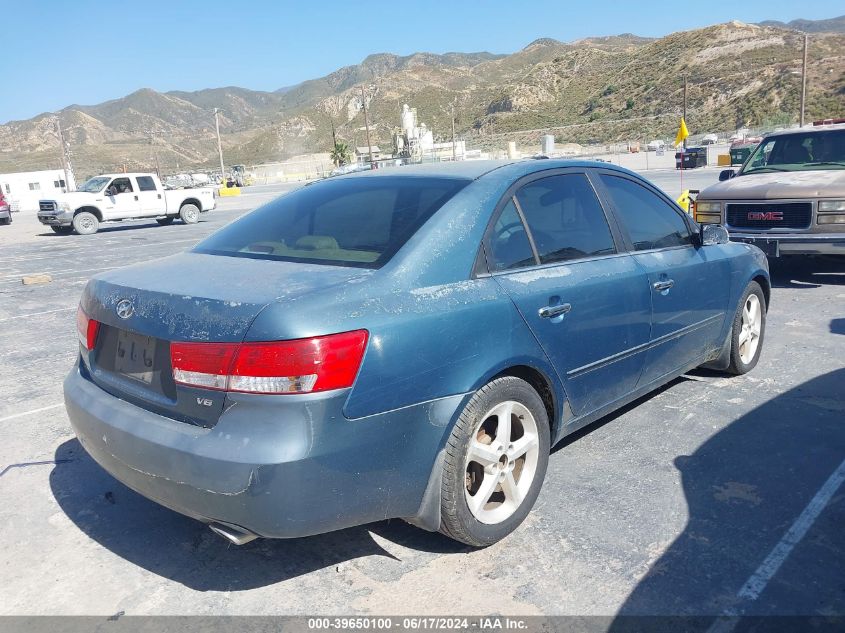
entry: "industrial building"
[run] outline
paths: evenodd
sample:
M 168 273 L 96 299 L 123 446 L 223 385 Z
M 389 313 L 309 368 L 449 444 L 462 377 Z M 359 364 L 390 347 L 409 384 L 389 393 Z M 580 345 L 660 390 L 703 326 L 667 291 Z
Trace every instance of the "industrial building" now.
M 60 192 L 74 191 L 76 187 L 72 173 L 68 176 L 70 183 L 66 182 L 64 170 L 58 169 L 0 174 L 0 187 L 5 197 L 9 201 L 13 211 L 33 212 L 38 210 L 38 201 Z

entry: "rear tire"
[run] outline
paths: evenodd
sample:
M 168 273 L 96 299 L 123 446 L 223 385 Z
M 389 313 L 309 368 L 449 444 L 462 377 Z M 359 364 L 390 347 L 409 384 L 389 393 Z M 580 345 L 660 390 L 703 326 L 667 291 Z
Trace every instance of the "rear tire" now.
M 475 547 L 489 546 L 505 537 L 520 525 L 532 508 L 540 491 L 548 463 L 550 446 L 550 433 L 548 416 L 542 399 L 528 383 L 516 377 L 506 376 L 492 381 L 476 392 L 463 410 L 446 444 L 441 486 L 441 532 L 453 539 Z M 507 425 L 500 424 L 500 418 L 508 421 Z
M 73 217 L 73 228 L 79 235 L 88 235 L 96 233 L 99 227 L 99 221 L 93 213 L 87 212 L 80 212 Z
M 74 229 L 73 226 L 50 226 L 54 233 L 61 235 L 68 235 L 72 233 Z
M 158 224 L 163 226 L 172 224 L 175 219 L 174 217 L 167 217 L 163 218 L 157 218 L 156 221 Z
M 179 216 L 183 223 L 188 224 L 196 224 L 199 220 L 200 210 L 195 204 L 185 204 L 180 209 Z
M 0 225 L 10 225 L 12 221 L 11 215 L 10 217 L 0 219 Z
M 732 327 L 730 364 L 727 370 L 730 374 L 741 375 L 751 371 L 756 365 L 759 359 L 765 334 L 766 312 L 767 308 L 764 294 L 758 283 L 752 281 L 747 287 L 737 308 Z

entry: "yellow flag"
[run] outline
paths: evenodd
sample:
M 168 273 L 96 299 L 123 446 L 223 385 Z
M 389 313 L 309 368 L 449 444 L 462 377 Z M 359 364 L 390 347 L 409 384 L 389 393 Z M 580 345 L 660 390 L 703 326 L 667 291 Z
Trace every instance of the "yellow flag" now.
M 677 146 L 683 142 L 689 135 L 689 134 L 684 118 L 681 118 L 680 126 L 673 145 Z

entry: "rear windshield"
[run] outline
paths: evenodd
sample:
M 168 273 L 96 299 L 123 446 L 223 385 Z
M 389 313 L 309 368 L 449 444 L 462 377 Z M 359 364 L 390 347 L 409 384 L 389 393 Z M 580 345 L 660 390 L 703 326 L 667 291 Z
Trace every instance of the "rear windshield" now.
M 380 176 L 327 180 L 303 187 L 256 210 L 210 236 L 195 248 L 196 252 L 231 256 L 371 268 L 378 268 L 388 261 L 435 211 L 471 181 L 463 179 Z

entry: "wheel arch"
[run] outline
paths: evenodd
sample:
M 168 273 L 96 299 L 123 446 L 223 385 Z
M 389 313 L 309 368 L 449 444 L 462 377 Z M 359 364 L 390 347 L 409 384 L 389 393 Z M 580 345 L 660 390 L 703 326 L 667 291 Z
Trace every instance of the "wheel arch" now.
M 510 376 L 522 379 L 530 385 L 537 392 L 544 404 L 547 414 L 549 423 L 550 437 L 555 438 L 559 429 L 559 414 L 558 397 L 555 392 L 555 387 L 553 382 L 544 372 L 537 368 L 526 364 L 519 364 L 510 366 L 500 371 L 488 379 L 486 383 L 502 377 Z
M 768 310 L 770 301 L 771 291 L 771 283 L 769 278 L 765 275 L 759 273 L 750 280 L 759 284 L 763 292 L 765 301 L 766 312 Z
M 187 205 L 191 204 L 195 205 L 202 213 L 203 208 L 202 203 L 196 198 L 186 198 L 180 203 L 179 207 L 180 211 Z
M 96 217 L 98 221 L 103 222 L 103 217 L 101 211 L 96 207 L 91 205 L 87 205 L 77 208 L 74 212 L 74 217 L 80 213 L 87 212 L 92 213 Z

